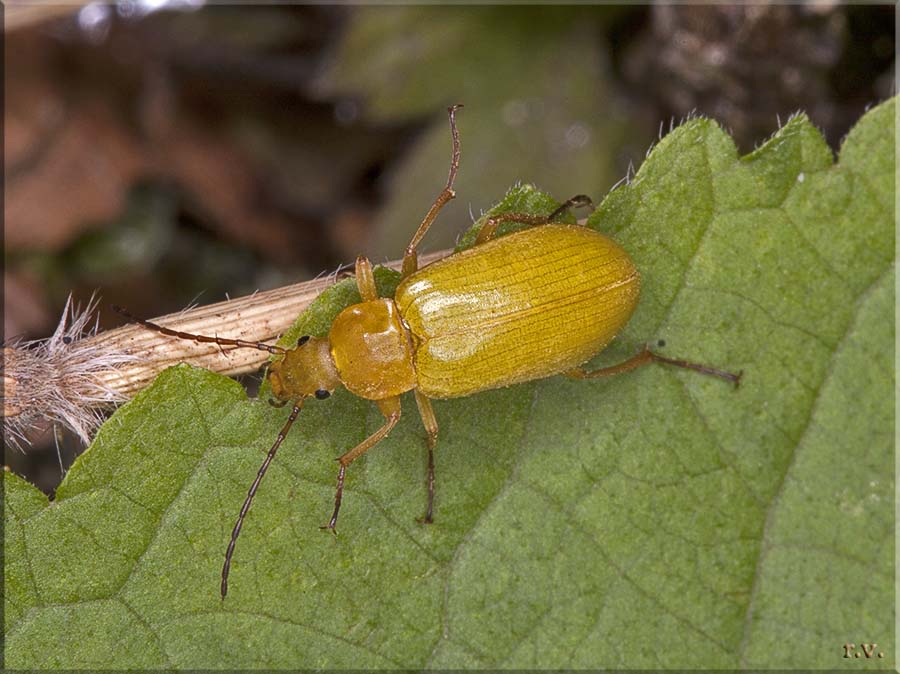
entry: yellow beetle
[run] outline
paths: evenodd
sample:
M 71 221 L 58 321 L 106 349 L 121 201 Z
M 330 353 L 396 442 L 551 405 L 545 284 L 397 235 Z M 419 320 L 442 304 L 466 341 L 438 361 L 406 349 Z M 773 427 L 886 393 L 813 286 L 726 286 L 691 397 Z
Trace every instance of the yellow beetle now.
M 362 301 L 343 310 L 335 319 L 326 338 L 302 336 L 293 349 L 175 331 L 118 311 L 148 328 L 184 339 L 265 350 L 281 357 L 270 364 L 269 377 L 273 394 L 282 404 L 293 402 L 293 409 L 252 483 L 231 535 L 222 571 L 221 596 L 225 598 L 232 554 L 245 517 L 265 472 L 308 396 L 325 400 L 340 384 L 356 395 L 375 402 L 386 420 L 379 429 L 337 459 L 340 464 L 333 513 L 325 528 L 334 531 L 341 503 L 346 468 L 390 433 L 401 417 L 401 394 L 412 390 L 428 437 L 428 500 L 424 523 L 432 522 L 434 495 L 434 452 L 439 427 L 429 399 L 453 398 L 560 374 L 578 378 L 602 377 L 625 372 L 655 361 L 691 369 L 738 383 L 740 375 L 685 361 L 663 357 L 646 349 L 619 365 L 588 371 L 579 367 L 603 349 L 627 323 L 637 304 L 641 277 L 627 253 L 614 241 L 587 227 L 550 223 L 566 209 L 591 203 L 585 196 L 574 197 L 546 217 L 507 213 L 488 219 L 477 233 L 476 245 L 418 270 L 416 248 L 442 207 L 454 197 L 453 185 L 459 162 L 459 141 L 454 106 L 448 109 L 454 150 L 448 181 L 409 243 L 403 259 L 401 281 L 393 298 L 378 297 L 371 263 L 364 256 L 356 259 L 356 281 Z M 533 226 L 498 238 L 497 226 L 508 220 Z

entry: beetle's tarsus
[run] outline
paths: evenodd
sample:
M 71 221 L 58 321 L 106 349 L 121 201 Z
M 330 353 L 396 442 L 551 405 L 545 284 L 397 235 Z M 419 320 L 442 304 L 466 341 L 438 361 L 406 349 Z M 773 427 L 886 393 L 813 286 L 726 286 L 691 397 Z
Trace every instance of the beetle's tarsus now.
M 594 205 L 591 199 L 586 195 L 580 194 L 572 197 L 567 200 L 556 209 L 546 218 L 547 222 L 552 222 L 559 216 L 573 208 L 577 208 L 590 207 L 593 211 Z

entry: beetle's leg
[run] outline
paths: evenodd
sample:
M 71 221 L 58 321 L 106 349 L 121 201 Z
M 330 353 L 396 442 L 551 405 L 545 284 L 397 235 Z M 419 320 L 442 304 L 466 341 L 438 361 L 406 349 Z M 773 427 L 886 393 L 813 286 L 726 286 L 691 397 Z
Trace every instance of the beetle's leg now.
M 414 392 L 420 415 L 427 434 L 428 460 L 427 476 L 428 496 L 426 514 L 419 522 L 425 524 L 433 523 L 433 510 L 435 486 L 434 459 L 434 453 L 438 432 L 438 424 L 429 398 L 421 394 L 419 390 L 415 388 Z
M 456 196 L 453 187 L 460 160 L 460 148 L 459 135 L 455 120 L 455 112 L 463 105 L 455 105 L 448 108 L 449 119 L 452 139 L 452 154 L 448 180 L 445 187 L 437 197 L 413 236 L 405 252 L 402 267 L 402 278 L 406 277 L 417 270 L 417 247 L 436 218 L 442 207 Z
M 733 373 L 716 368 L 683 360 L 664 357 L 650 350 L 645 346 L 642 351 L 633 357 L 619 364 L 592 371 L 587 371 L 582 368 L 576 368 L 565 373 L 569 377 L 580 379 L 586 379 L 610 376 L 630 371 L 647 364 L 654 362 L 658 362 L 696 371 L 708 375 L 717 377 L 733 383 L 737 388 L 743 372 Z
M 356 280 L 360 296 L 363 302 L 372 301 L 378 298 L 376 286 L 371 262 L 365 256 L 359 256 L 356 261 Z
M 519 222 L 534 226 L 551 223 L 563 213 L 574 207 L 593 207 L 592 201 L 585 195 L 576 195 L 568 200 L 547 216 L 540 216 L 518 213 L 504 213 L 487 219 L 482 225 L 476 237 L 475 245 L 482 244 L 495 236 L 498 226 L 504 222 Z
M 568 199 L 555 210 L 547 217 L 548 222 L 552 222 L 565 212 L 573 208 L 590 208 L 592 213 L 594 209 L 593 201 L 587 195 L 579 194 Z
M 517 213 L 505 213 L 492 217 L 488 218 L 482 225 L 476 237 L 474 245 L 479 245 L 493 238 L 499 225 L 505 222 L 519 222 L 534 226 L 546 224 L 549 222 L 548 216 L 539 216 Z
M 400 397 L 394 397 L 376 402 L 386 420 L 382 427 L 356 446 L 337 459 L 340 465 L 335 498 L 334 511 L 328 524 L 320 527 L 322 529 L 330 529 L 334 534 L 337 519 L 341 504 L 345 472 L 347 467 L 356 459 L 362 455 L 387 436 L 399 420 L 401 413 Z

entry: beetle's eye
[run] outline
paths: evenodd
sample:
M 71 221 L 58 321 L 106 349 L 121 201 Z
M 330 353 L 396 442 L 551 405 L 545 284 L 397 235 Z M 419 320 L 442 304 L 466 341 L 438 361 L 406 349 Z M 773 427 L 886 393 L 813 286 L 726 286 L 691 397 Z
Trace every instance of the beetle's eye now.
M 315 390 L 315 397 L 320 400 L 327 399 L 332 394 L 328 391 L 323 389 Z
M 310 339 L 310 335 L 304 335 L 300 337 L 299 338 L 297 342 L 297 347 L 302 346 Z

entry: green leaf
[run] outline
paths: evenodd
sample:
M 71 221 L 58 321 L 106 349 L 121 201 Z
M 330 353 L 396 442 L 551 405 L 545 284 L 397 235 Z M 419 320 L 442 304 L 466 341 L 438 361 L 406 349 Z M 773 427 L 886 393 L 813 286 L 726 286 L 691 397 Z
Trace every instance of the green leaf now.
M 624 244 L 643 273 L 643 297 L 633 321 L 594 365 L 622 361 L 646 341 L 666 340 L 663 353 L 745 372 L 740 389 L 694 373 L 655 365 L 610 380 L 574 381 L 558 377 L 434 405 L 440 425 L 435 525 L 418 525 L 426 501 L 424 433 L 411 395 L 403 397 L 405 416 L 390 437 L 350 467 L 337 538 L 318 530 L 331 512 L 336 469 L 333 458 L 379 427 L 375 406 L 339 390 L 329 401 L 308 401 L 260 489 L 237 545 L 227 600 L 218 597 L 219 574 L 231 527 L 256 470 L 288 414 L 249 399 L 235 382 L 183 366 L 172 369 L 109 420 L 69 473 L 52 503 L 14 475 L 5 475 L 5 656 L 9 668 L 559 668 L 894 667 L 894 457 L 894 99 L 870 111 L 847 137 L 838 163 L 808 119 L 798 115 L 749 157 L 739 157 L 730 139 L 711 120 L 693 119 L 663 139 L 628 185 L 613 191 L 589 220 Z M 353 299 L 352 282 L 324 295 L 296 329 L 321 334 L 331 313 Z M 844 643 L 876 643 L 884 658 L 844 658 Z

